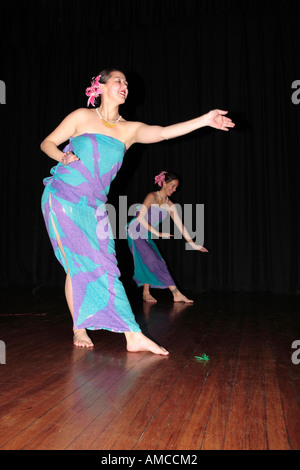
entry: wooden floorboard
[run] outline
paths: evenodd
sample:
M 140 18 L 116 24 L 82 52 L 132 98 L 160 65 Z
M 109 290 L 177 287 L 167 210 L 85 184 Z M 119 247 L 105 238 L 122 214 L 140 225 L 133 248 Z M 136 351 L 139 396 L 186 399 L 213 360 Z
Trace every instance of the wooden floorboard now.
M 176 451 L 187 450 L 300 450 L 300 365 L 292 363 L 292 342 L 300 338 L 300 298 L 296 295 L 231 293 L 212 293 L 194 294 L 195 305 L 173 304 L 166 291 L 157 292 L 158 303 L 152 306 L 141 302 L 136 292 L 130 298 L 138 321 L 147 334 L 169 349 L 170 357 L 155 356 L 149 353 L 127 353 L 125 345 L 124 335 L 103 331 L 90 332 L 96 347 L 92 350 L 82 350 L 72 347 L 72 326 L 62 291 L 53 289 L 34 291 L 24 289 L 3 293 L 0 314 L 0 339 L 6 344 L 6 364 L 0 364 L 0 450 L 99 450 L 115 452 L 122 450 Z M 209 356 L 209 361 L 200 361 L 195 358 L 205 353 Z

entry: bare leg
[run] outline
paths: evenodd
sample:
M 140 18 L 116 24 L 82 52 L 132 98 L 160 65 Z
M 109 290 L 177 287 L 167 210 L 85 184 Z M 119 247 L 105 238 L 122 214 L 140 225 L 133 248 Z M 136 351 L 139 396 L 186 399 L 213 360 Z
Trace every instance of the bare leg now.
M 73 323 L 73 344 L 77 347 L 85 348 L 85 347 L 89 348 L 94 346 L 91 340 L 87 334 L 86 329 L 76 329 Z M 66 278 L 65 287 L 65 294 L 68 306 L 71 313 L 73 319 L 73 304 L 72 285 L 70 275 L 68 271 Z
M 143 300 L 147 302 L 156 303 L 157 301 L 150 293 L 150 285 L 148 284 L 144 284 L 143 289 Z
M 148 351 L 158 355 L 162 355 L 166 356 L 170 354 L 166 349 L 158 345 L 154 342 L 148 338 L 141 332 L 125 332 L 125 335 L 127 343 L 127 351 L 132 352 L 137 352 Z
M 174 302 L 178 302 L 193 303 L 194 301 L 189 299 L 180 292 L 176 286 L 169 286 L 169 288 L 171 292 L 173 295 Z
M 86 329 L 76 329 L 73 321 L 73 344 L 78 347 L 92 347 L 94 346 L 91 340 L 87 334 Z M 70 275 L 68 270 L 65 283 L 65 294 L 67 302 L 72 317 L 73 319 L 73 303 L 72 284 Z M 59 248 L 65 259 L 66 264 L 68 267 L 67 261 L 61 241 L 53 220 L 52 216 L 50 215 L 51 220 L 56 237 L 56 240 L 58 244 Z

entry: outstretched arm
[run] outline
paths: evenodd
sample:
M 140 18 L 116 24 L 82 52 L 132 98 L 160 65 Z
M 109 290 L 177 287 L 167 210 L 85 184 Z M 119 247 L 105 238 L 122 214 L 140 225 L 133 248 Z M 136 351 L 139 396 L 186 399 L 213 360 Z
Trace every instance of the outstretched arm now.
M 135 128 L 133 134 L 133 143 L 153 143 L 178 137 L 187 134 L 203 127 L 208 126 L 221 130 L 227 131 L 235 126 L 235 125 L 230 118 L 226 117 L 227 111 L 215 109 L 206 114 L 191 120 L 164 127 L 160 126 L 152 126 L 141 123 L 135 123 Z
M 192 239 L 189 233 L 183 223 L 179 215 L 175 205 L 169 201 L 170 213 L 170 215 L 180 232 L 185 239 L 194 250 L 196 250 L 204 252 L 208 252 L 208 250 L 203 246 L 196 244 Z

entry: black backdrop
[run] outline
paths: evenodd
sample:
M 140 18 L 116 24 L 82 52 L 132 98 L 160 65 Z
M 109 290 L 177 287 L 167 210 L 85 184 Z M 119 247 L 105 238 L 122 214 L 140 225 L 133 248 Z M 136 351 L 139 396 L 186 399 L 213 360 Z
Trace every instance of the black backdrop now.
M 174 200 L 178 203 L 205 204 L 205 244 L 210 250 L 209 254 L 186 251 L 182 240 L 163 240 L 159 245 L 181 287 L 195 290 L 296 292 L 299 288 L 299 127 L 300 107 L 292 102 L 292 83 L 300 78 L 298 45 L 300 9 L 298 1 L 181 0 L 127 0 L 93 1 L 41 0 L 12 4 L 1 15 L 1 79 L 6 83 L 6 104 L 0 106 L 1 126 L 1 286 L 40 286 L 62 284 L 65 275 L 53 254 L 41 214 L 42 179 L 48 175 L 53 162 L 40 151 L 39 144 L 70 111 L 86 105 L 85 89 L 100 70 L 111 65 L 124 70 L 129 81 L 129 99 L 121 111 L 124 118 L 141 120 L 150 124 L 165 125 L 192 118 L 216 107 L 228 110 L 237 127 L 228 134 L 206 128 L 175 140 L 146 146 L 137 145 L 128 150 L 121 170 L 112 185 L 109 202 L 116 204 L 120 195 L 128 195 L 128 206 L 143 199 L 147 191 L 153 190 L 153 177 L 164 168 L 179 173 L 184 181 Z M 132 261 L 125 240 L 115 240 L 123 280 L 132 279 Z

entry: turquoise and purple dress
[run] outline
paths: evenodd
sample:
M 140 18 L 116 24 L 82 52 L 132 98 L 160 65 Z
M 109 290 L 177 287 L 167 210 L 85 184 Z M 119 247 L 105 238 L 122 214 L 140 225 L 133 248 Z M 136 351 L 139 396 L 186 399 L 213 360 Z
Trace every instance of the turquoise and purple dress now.
M 134 273 L 133 278 L 137 285 L 149 284 L 152 288 L 165 288 L 176 285 L 170 274 L 166 264 L 161 254 L 151 236 L 152 234 L 138 222 L 137 217 L 139 208 L 138 206 L 136 215 L 127 226 L 127 239 L 130 251 L 133 257 L 134 265 Z M 168 211 L 161 206 L 155 205 L 151 205 L 146 215 L 146 219 L 150 225 L 154 227 L 158 225 L 168 216 Z
M 124 143 L 117 139 L 105 135 L 93 133 L 86 133 L 69 139 L 68 145 L 64 148 L 64 152 L 71 151 L 80 159 L 65 166 L 59 163 L 51 169 L 52 176 L 44 179 L 45 188 L 42 197 L 42 209 L 48 233 L 56 256 L 67 273 L 69 269 L 72 284 L 73 302 L 73 318 L 76 329 L 105 329 L 116 332 L 141 331 L 135 319 L 123 285 L 119 279 L 120 273 L 117 264 L 114 241 L 105 205 L 111 184 L 121 166 L 126 149 Z M 64 250 L 64 256 L 59 248 L 54 230 L 53 223 L 57 231 Z

